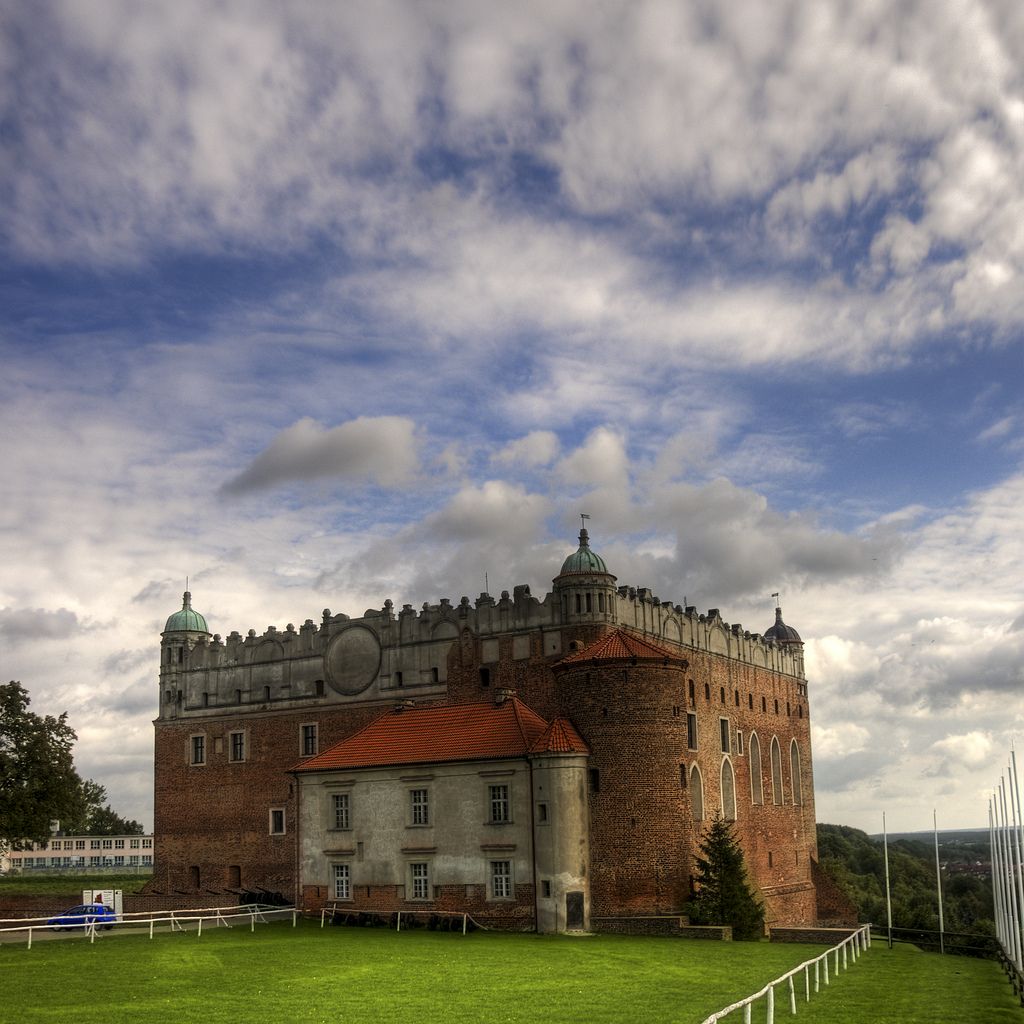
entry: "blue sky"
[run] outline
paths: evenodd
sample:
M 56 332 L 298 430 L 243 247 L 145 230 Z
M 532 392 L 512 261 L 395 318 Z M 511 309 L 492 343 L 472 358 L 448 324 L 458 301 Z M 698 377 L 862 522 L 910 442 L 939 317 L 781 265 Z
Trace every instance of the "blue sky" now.
M 142 5 L 96 0 L 37 5 L 3 15 L 0 193 L 0 423 L 6 443 L 0 534 L 0 672 L 25 682 L 39 711 L 70 711 L 81 770 L 105 784 L 120 811 L 149 821 L 158 634 L 190 577 L 195 604 L 220 634 L 396 603 L 433 601 L 526 584 L 543 594 L 588 511 L 593 542 L 622 581 L 763 631 L 772 621 L 773 591 L 808 644 L 819 818 L 877 830 L 882 807 L 897 828 L 985 823 L 987 800 L 1022 720 L 1024 424 L 1024 231 L 1024 22 L 1016 4 L 533 4 L 423 3 Z

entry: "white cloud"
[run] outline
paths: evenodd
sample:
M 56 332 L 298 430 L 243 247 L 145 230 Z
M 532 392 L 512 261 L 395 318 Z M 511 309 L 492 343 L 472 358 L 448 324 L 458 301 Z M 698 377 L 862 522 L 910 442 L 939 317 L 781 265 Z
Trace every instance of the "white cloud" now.
M 871 733 L 865 727 L 852 723 L 841 723 L 833 727 L 823 728 L 816 726 L 812 727 L 812 736 L 815 753 L 821 757 L 837 757 L 865 752 L 871 744 Z
M 510 443 L 494 454 L 493 459 L 495 463 L 512 466 L 539 467 L 550 465 L 559 454 L 560 444 L 557 436 L 553 431 L 540 430 L 534 431 Z
M 933 749 L 952 761 L 970 769 L 990 769 L 1001 751 L 994 750 L 990 737 L 981 731 L 974 730 L 963 734 L 948 736 L 932 744 Z
M 560 477 L 569 484 L 591 488 L 625 489 L 628 485 L 629 467 L 623 439 L 611 430 L 601 427 L 592 432 L 581 447 L 568 455 L 559 463 L 557 470 Z

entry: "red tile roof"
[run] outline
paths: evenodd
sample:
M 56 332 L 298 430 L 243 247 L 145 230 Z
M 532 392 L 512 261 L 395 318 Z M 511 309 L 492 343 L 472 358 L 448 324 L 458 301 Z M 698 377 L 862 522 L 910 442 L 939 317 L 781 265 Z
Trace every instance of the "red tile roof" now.
M 557 664 L 563 665 L 576 663 L 609 660 L 650 660 L 663 661 L 667 659 L 678 661 L 684 660 L 680 652 L 671 650 L 624 629 L 620 628 L 607 634 L 584 649 L 569 655 Z
M 558 716 L 548 726 L 542 735 L 531 745 L 530 752 L 535 754 L 550 753 L 575 753 L 590 754 L 590 749 L 569 720 Z
M 550 729 L 547 722 L 514 696 L 499 704 L 487 702 L 389 710 L 353 736 L 300 763 L 294 770 L 303 772 L 332 769 L 524 757 Z

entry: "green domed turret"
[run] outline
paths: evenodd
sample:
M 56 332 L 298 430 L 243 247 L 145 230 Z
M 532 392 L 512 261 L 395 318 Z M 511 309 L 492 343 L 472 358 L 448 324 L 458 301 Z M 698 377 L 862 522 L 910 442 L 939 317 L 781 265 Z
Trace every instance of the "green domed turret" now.
M 616 619 L 616 603 L 615 576 L 610 573 L 604 559 L 590 549 L 588 532 L 584 526 L 580 528 L 578 550 L 566 558 L 558 575 L 553 582 L 553 590 L 558 599 L 562 623 L 614 623 Z
M 581 528 L 579 536 L 579 547 L 577 551 L 566 558 L 561 568 L 559 575 L 586 573 L 608 573 L 607 567 L 603 559 L 589 548 L 589 534 L 585 528 Z
M 187 590 L 183 595 L 183 602 L 182 609 L 171 615 L 167 620 L 164 632 L 176 632 L 187 631 L 208 633 L 207 623 L 203 615 L 191 608 L 191 594 Z

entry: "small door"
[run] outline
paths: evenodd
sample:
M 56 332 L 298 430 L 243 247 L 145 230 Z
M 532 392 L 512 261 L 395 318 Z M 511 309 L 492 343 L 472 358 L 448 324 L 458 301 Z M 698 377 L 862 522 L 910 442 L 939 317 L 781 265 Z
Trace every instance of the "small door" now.
M 568 930 L 582 930 L 584 927 L 584 893 L 579 891 L 566 893 L 566 926 Z

